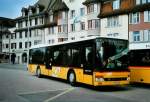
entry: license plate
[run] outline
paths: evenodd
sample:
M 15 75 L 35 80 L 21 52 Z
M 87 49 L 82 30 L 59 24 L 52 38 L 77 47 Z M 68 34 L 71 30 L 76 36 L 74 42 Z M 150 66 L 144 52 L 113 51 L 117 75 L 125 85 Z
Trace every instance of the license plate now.
M 114 82 L 115 85 L 119 85 L 121 83 L 119 82 Z

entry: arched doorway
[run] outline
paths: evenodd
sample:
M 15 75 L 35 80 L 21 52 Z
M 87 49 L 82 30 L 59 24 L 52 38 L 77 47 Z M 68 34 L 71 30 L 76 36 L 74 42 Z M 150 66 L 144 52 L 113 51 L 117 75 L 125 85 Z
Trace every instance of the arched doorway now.
M 27 53 L 23 53 L 22 56 L 22 63 L 27 63 Z

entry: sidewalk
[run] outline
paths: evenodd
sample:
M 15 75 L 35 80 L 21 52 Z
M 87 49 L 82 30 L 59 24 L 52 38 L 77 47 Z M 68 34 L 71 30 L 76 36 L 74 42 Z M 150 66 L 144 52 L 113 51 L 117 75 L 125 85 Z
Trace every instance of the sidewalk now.
M 4 63 L 0 63 L 0 68 L 15 69 L 27 70 L 27 64 L 16 64 Z

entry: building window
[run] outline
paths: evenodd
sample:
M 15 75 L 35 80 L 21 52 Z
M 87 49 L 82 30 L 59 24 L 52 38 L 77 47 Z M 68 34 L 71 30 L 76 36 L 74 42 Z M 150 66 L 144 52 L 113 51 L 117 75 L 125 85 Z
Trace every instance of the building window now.
M 93 13 L 94 11 L 94 4 L 90 4 L 92 5 L 87 6 L 87 13 L 90 14 L 88 13 Z
M 142 4 L 145 4 L 147 0 L 142 0 Z
M 16 49 L 16 43 L 11 43 L 11 49 Z
M 100 20 L 95 20 L 95 28 L 99 28 L 100 26 Z
M 133 34 L 133 41 L 136 41 L 134 42 L 140 41 L 140 31 L 134 31 Z
M 9 44 L 6 44 L 6 49 L 8 49 L 9 48 Z
M 11 35 L 11 39 L 16 39 L 16 33 L 12 34 Z
M 30 26 L 32 26 L 32 19 L 30 19 Z
M 136 0 L 136 5 L 137 5 L 141 4 L 141 0 Z
M 44 18 L 42 16 L 40 19 L 40 24 L 44 24 Z
M 75 10 L 71 10 L 71 18 L 74 18 L 75 16 Z
M 25 38 L 29 37 L 28 36 L 28 32 L 26 30 L 25 32 Z
M 117 0 L 113 1 L 113 10 L 119 9 L 120 7 L 120 0 Z
M 59 33 L 63 30 L 61 30 L 61 25 L 58 25 L 58 31 Z
M 27 48 L 29 47 L 27 46 L 31 47 L 31 42 L 25 42 L 25 48 Z M 28 44 L 29 44 L 30 45 L 28 45 Z
M 19 38 L 22 38 L 22 32 L 19 32 Z
M 71 32 L 74 32 L 75 30 L 75 24 L 71 24 Z
M 52 44 L 56 41 L 53 39 L 51 40 L 49 40 L 49 44 Z
M 35 40 L 34 43 L 34 45 L 37 45 L 41 43 L 41 40 Z
M 65 12 L 62 12 L 62 19 L 67 19 L 68 17 L 67 12 L 63 11 Z
M 29 36 L 32 37 L 32 31 L 30 30 L 29 32 Z
M 136 0 L 136 5 L 144 4 L 149 3 L 150 3 L 150 0 Z
M 25 48 L 28 48 L 28 42 L 25 42 Z
M 16 39 L 16 33 L 15 33 L 11 35 L 11 39 Z
M 53 15 L 50 15 L 50 22 L 53 22 Z
M 99 19 L 94 19 L 96 20 L 88 20 L 88 29 L 92 29 L 99 28 L 100 27 L 100 23 Z
M 19 21 L 18 24 L 18 28 L 22 28 L 22 21 Z
M 144 30 L 143 33 L 143 40 L 146 41 L 150 41 L 150 30 Z
M 137 13 L 133 13 L 129 15 L 129 19 L 130 21 L 129 20 L 130 24 L 136 24 L 140 22 L 140 13 L 138 11 Z
M 61 10 L 58 14 L 58 19 L 62 19 L 62 13 Z
M 32 45 L 31 41 L 30 43 L 29 41 L 29 47 L 33 46 Z
M 28 21 L 26 19 L 25 24 L 27 28 L 28 25 Z
M 84 16 L 85 14 L 85 8 L 80 8 L 80 16 Z
M 66 33 L 67 33 L 67 25 L 66 24 L 62 25 L 63 27 L 63 32 Z
M 35 25 L 39 24 L 38 23 L 38 21 L 36 17 L 35 19 Z
M 107 18 L 107 27 L 118 27 L 119 25 L 119 17 L 117 16 L 115 17 L 111 17 Z
M 11 39 L 13 39 L 13 34 L 11 34 Z
M 49 30 L 49 34 L 54 34 L 54 27 L 50 27 Z
M 150 22 L 150 11 L 144 11 L 144 22 Z
M 13 43 L 11 43 L 11 49 L 13 49 Z
M 80 25 L 81 23 L 81 30 L 85 30 L 85 22 L 81 22 Z
M 8 33 L 7 35 L 6 33 L 6 39 L 10 38 L 9 37 Z
M 20 42 L 19 45 L 19 49 L 23 48 L 22 47 L 22 42 Z

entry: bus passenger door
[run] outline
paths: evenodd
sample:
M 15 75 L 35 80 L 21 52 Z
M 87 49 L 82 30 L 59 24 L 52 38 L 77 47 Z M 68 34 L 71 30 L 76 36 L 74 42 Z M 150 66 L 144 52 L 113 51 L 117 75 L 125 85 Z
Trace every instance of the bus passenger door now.
M 48 48 L 47 46 L 45 56 L 45 62 L 44 60 L 45 64 L 45 67 L 48 73 L 48 75 L 51 75 L 52 63 L 52 53 L 50 52 L 52 52 L 49 46 Z
M 84 82 L 84 83 L 88 84 L 93 85 L 93 64 L 94 54 L 94 50 L 92 45 L 90 45 L 83 48 L 83 55 L 82 53 L 83 57 L 82 55 L 83 60 L 82 58 L 84 65 L 83 63 L 84 74 L 84 78 L 83 76 Z

